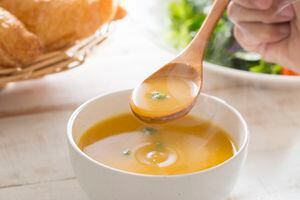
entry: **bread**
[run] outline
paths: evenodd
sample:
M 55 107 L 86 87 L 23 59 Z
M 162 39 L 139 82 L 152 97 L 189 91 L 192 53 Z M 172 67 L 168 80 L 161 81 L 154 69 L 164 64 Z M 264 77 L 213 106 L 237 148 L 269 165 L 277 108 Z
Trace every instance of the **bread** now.
M 39 38 L 35 35 L 28 31 L 22 23 L 15 17 L 10 13 L 4 9 L 0 7 L 0 67 L 19 67 L 24 66 L 30 63 L 40 55 L 43 53 L 43 47 L 41 42 Z
M 95 32 L 100 26 L 115 18 L 118 7 L 118 0 L 0 0 L 0 6 L 8 10 L 24 23 L 28 29 L 39 37 L 47 50 L 49 51 L 61 48 L 72 44 L 76 41 L 88 36 Z M 119 13 L 121 17 L 123 13 Z
M 127 14 L 127 12 L 123 7 L 119 6 L 118 7 L 116 13 L 114 17 L 114 20 L 118 20 L 124 18 Z

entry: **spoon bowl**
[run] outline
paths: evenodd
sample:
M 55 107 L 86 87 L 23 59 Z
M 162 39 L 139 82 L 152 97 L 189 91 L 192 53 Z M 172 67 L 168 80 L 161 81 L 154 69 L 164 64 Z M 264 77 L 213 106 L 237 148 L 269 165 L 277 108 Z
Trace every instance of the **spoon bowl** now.
M 201 91 L 202 85 L 203 70 L 202 65 L 206 47 L 209 41 L 209 39 L 217 23 L 221 17 L 228 4 L 229 0 L 215 0 L 210 12 L 207 16 L 199 31 L 189 45 L 172 61 L 161 68 L 142 82 L 139 86 L 134 89 L 130 103 L 131 109 L 136 116 L 142 120 L 148 122 L 164 122 L 176 119 L 185 116 L 191 109 Z
M 170 121 L 174 119 L 182 117 L 190 111 L 194 104 L 200 92 L 202 84 L 201 85 L 202 76 L 200 71 L 201 67 L 195 68 L 182 63 L 169 63 L 146 79 L 133 91 L 130 106 L 134 114 L 143 121 L 156 123 Z

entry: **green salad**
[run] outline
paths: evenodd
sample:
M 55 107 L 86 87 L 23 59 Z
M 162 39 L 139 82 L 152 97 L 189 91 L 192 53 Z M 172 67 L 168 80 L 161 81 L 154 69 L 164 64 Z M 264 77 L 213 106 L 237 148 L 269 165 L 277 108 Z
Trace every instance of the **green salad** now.
M 206 60 L 213 63 L 241 70 L 259 73 L 283 75 L 295 75 L 294 73 L 281 66 L 263 61 L 259 55 L 254 53 L 244 51 L 236 41 L 233 35 L 233 25 L 230 21 L 225 13 L 217 25 L 211 39 L 206 52 Z M 209 10 L 211 5 L 211 1 L 203 0 L 177 0 L 179 1 L 174 1 L 169 4 L 170 30 L 167 39 L 176 49 L 183 49 L 193 38 L 203 22 L 204 22 L 206 15 Z

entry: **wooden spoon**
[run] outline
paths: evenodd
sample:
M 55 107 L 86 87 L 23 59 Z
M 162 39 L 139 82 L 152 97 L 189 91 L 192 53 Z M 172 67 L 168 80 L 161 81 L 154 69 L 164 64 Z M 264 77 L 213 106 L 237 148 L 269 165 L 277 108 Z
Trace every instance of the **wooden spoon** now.
M 135 88 L 131 97 L 130 106 L 133 112 L 136 116 L 144 121 L 151 122 L 163 122 L 176 119 L 185 115 L 191 110 L 201 90 L 202 84 L 203 69 L 202 64 L 204 58 L 204 54 L 211 35 L 217 23 L 221 17 L 228 4 L 229 0 L 215 0 L 210 12 L 207 16 L 199 31 L 189 45 L 173 60 L 167 64 L 143 81 L 142 84 Z

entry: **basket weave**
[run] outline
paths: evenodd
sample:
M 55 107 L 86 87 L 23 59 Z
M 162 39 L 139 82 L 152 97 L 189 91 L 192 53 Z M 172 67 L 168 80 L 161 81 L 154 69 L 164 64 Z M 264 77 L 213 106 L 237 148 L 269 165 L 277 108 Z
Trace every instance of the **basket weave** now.
M 86 58 L 94 47 L 98 46 L 104 42 L 107 38 L 112 28 L 112 24 L 108 24 L 101 27 L 96 33 L 89 37 L 80 41 L 74 45 L 70 47 L 61 49 L 56 51 L 49 52 L 42 55 L 29 65 L 25 67 L 19 68 L 10 68 L 0 67 L 0 87 L 3 87 L 9 83 L 38 78 L 51 74 L 60 72 L 68 70 L 79 66 L 84 63 Z

